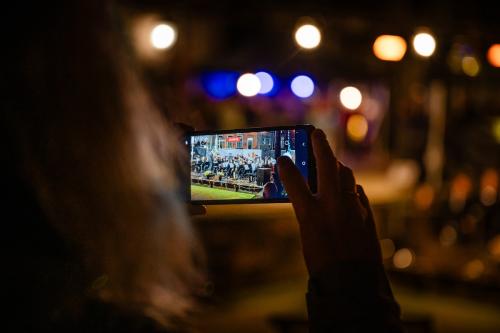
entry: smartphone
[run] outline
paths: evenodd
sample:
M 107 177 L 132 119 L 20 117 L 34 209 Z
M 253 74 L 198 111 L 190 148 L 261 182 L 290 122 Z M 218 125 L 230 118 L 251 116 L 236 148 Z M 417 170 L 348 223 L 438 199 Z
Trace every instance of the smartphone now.
M 296 125 L 291 126 L 267 127 L 212 131 L 196 131 L 188 133 L 184 142 L 189 152 L 190 160 L 190 181 L 187 186 L 186 193 L 189 201 L 194 204 L 224 204 L 288 202 L 288 197 L 279 175 L 277 164 L 278 157 L 286 155 L 294 161 L 303 177 L 308 183 L 312 191 L 316 192 L 316 179 L 315 166 L 310 141 L 310 135 L 314 127 L 310 125 Z

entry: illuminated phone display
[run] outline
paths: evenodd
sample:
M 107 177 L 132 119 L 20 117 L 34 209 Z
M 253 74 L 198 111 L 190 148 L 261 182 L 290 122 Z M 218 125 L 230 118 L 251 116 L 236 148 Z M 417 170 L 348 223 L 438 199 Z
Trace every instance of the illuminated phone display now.
M 190 198 L 191 202 L 210 203 L 247 202 L 265 201 L 274 202 L 287 201 L 287 194 L 280 179 L 276 160 L 281 156 L 287 156 L 292 159 L 299 169 L 303 177 L 308 181 L 310 174 L 310 167 L 309 126 L 295 126 L 286 128 L 249 129 L 215 132 L 196 132 L 189 136 L 186 142 L 189 146 L 190 160 Z

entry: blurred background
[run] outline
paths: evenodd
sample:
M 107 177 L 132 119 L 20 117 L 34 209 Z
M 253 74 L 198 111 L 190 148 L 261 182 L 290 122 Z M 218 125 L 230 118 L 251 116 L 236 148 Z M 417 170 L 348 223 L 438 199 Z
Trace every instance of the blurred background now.
M 409 332 L 500 332 L 500 208 L 499 195 L 500 149 L 500 15 L 493 3 L 484 1 L 373 1 L 369 3 L 346 1 L 178 1 L 143 0 L 121 2 L 130 41 L 154 98 L 172 120 L 190 124 L 197 129 L 223 129 L 308 123 L 321 128 L 326 132 L 340 160 L 354 169 L 358 182 L 364 186 L 373 206 L 385 264 Z M 295 218 L 289 204 L 209 206 L 207 215 L 194 220 L 205 243 L 209 258 L 213 295 L 200 322 L 205 332 L 305 332 L 305 293 L 307 277 L 302 260 Z

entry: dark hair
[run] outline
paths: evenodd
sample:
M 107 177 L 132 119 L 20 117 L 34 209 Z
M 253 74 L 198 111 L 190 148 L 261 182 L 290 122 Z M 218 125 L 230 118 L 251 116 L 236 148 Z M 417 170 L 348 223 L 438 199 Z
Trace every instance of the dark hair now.
M 199 267 L 202 256 L 184 208 L 178 196 L 177 158 L 180 154 L 175 133 L 152 103 L 142 84 L 126 45 L 120 37 L 119 16 L 113 3 L 96 1 L 57 1 L 52 6 L 44 2 L 29 1 L 4 8 L 2 27 L 5 60 L 2 65 L 2 119 L 1 138 L 2 152 L 9 158 L 2 167 L 2 184 L 10 199 L 3 204 L 4 212 L 12 214 L 7 231 L 12 238 L 8 242 L 13 254 L 8 264 L 14 266 L 9 273 L 12 285 L 11 301 L 26 294 L 33 307 L 32 317 L 40 316 L 39 322 L 55 320 L 67 313 L 76 314 L 87 299 L 97 299 L 149 317 L 166 326 L 183 316 L 192 304 L 193 288 L 203 282 Z

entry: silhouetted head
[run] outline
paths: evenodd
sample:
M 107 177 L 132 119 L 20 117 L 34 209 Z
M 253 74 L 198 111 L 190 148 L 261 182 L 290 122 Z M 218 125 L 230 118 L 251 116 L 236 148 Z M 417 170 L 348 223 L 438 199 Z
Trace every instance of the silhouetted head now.
M 175 318 L 181 317 L 191 306 L 193 286 L 202 280 L 195 263 L 201 256 L 183 205 L 179 198 L 178 170 L 179 150 L 175 133 L 151 100 L 144 88 L 134 64 L 134 57 L 125 40 L 118 8 L 110 1 L 58 1 L 49 5 L 45 2 L 23 1 L 2 8 L 1 28 L 3 48 L 1 99 L 2 107 L 1 135 L 2 169 L 1 175 L 4 193 L 10 198 L 2 203 L 2 215 L 10 216 L 3 231 L 8 252 L 12 254 L 6 264 L 11 291 L 7 303 L 23 302 L 21 307 L 12 306 L 13 311 L 22 310 L 26 326 L 42 327 L 65 316 L 78 314 L 86 301 L 92 299 L 114 304 L 127 310 L 147 316 L 167 325 Z

